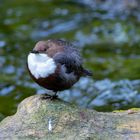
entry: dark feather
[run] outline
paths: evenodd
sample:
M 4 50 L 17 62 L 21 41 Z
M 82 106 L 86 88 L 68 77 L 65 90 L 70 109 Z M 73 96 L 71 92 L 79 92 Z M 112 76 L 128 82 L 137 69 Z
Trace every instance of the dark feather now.
M 66 69 L 66 72 L 69 73 L 73 72 L 82 76 L 92 76 L 92 72 L 91 72 L 88 70 L 83 68 L 82 65 L 82 60 L 79 50 L 73 46 L 73 45 L 66 41 L 59 40 L 55 40 L 57 43 L 58 44 L 63 46 L 64 47 L 64 51 L 62 52 L 56 53 L 53 58 L 54 59 L 56 63 L 58 63 L 62 65 L 65 65 Z
M 65 65 L 66 69 L 67 67 L 67 72 L 69 73 L 71 72 L 75 72 L 81 69 L 82 61 L 82 60 L 79 53 L 76 49 L 72 48 L 71 47 L 67 53 L 67 51 L 61 52 L 56 54 L 53 58 L 56 63 L 60 63 L 61 65 Z
M 86 76 L 93 76 L 93 73 L 92 72 L 88 70 L 83 68 L 83 75 Z

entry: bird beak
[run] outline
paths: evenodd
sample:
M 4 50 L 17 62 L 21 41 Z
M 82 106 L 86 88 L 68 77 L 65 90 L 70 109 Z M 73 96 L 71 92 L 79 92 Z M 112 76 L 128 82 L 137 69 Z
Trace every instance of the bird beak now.
M 40 51 L 32 50 L 30 53 L 38 54 L 39 52 Z

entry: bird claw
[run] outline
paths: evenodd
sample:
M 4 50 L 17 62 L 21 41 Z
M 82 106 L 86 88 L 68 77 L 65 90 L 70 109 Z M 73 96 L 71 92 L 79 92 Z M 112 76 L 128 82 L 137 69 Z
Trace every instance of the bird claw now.
M 41 99 L 45 100 L 48 99 L 53 100 L 58 98 L 58 95 L 54 94 L 55 95 L 44 94 Z

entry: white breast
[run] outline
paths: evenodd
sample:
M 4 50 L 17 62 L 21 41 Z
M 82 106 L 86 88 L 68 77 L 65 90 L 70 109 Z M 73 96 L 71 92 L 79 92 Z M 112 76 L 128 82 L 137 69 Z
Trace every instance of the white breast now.
M 39 78 L 45 78 L 49 76 L 49 75 L 54 73 L 56 68 L 56 65 L 53 59 L 47 56 L 47 54 L 36 54 L 30 53 L 28 56 L 28 61 L 27 59 L 28 67 L 31 73 L 34 77 L 38 79 Z

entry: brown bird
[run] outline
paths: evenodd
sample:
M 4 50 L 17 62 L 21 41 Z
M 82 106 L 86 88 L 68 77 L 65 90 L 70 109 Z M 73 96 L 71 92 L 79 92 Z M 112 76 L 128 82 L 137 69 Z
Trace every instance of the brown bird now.
M 41 41 L 37 42 L 33 50 L 29 53 L 27 61 L 27 66 L 30 74 L 34 81 L 44 88 L 51 90 L 55 92 L 54 96 L 50 96 L 53 98 L 57 97 L 57 92 L 60 91 L 71 88 L 79 79 L 82 76 L 92 76 L 92 73 L 90 72 L 82 66 L 82 59 L 78 50 L 70 43 L 66 41 L 54 39 L 51 39 L 47 41 Z

